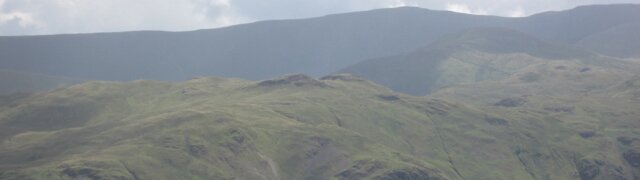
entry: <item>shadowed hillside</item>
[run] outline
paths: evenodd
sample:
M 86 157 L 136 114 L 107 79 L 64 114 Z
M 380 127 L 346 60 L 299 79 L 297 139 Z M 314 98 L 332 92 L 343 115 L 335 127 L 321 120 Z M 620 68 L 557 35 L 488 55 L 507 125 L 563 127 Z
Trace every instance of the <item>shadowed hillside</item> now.
M 293 72 L 298 72 L 318 76 L 325 75 L 367 59 L 392 55 L 423 47 L 446 35 L 470 28 L 487 27 L 509 27 L 550 41 L 571 44 L 579 43 L 595 51 L 613 56 L 636 57 L 632 51 L 636 46 L 614 51 L 594 45 L 588 40 L 600 37 L 611 37 L 604 41 L 597 41 L 605 46 L 620 44 L 620 36 L 633 35 L 620 26 L 630 23 L 637 23 L 640 18 L 640 5 L 595 5 L 565 11 L 544 13 L 524 18 L 508 18 L 489 16 L 480 16 L 408 7 L 332 15 L 310 19 L 266 21 L 223 28 L 184 32 L 132 32 L 12 37 L 0 37 L 0 65 L 5 69 L 58 76 L 87 79 L 114 80 L 154 79 L 159 80 L 185 80 L 198 75 L 210 75 L 256 79 L 264 79 Z
M 621 61 L 571 47 L 552 43 L 537 39 L 526 34 L 513 30 L 501 28 L 486 28 L 469 30 L 448 36 L 426 47 L 407 53 L 386 57 L 367 60 L 344 69 L 339 72 L 356 74 L 401 92 L 417 95 L 424 95 L 449 85 L 504 79 L 531 65 L 551 61 L 564 61 L 577 62 L 585 66 L 594 66 L 631 71 L 639 69 L 637 64 Z

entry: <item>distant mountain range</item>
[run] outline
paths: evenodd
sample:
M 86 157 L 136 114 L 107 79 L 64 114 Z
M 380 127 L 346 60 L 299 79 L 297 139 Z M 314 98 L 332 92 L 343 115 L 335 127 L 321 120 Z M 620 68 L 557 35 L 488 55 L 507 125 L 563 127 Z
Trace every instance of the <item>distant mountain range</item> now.
M 267 179 L 373 179 L 377 180 L 414 179 L 462 180 L 563 179 L 599 180 L 604 179 L 635 180 L 640 178 L 640 43 L 640 5 L 596 5 L 518 18 L 479 16 L 413 8 L 384 9 L 298 20 L 267 21 L 218 29 L 183 32 L 136 32 L 10 37 L 0 38 L 0 179 Z M 236 77 L 204 77 L 209 75 Z
M 0 68 L 7 70 L 83 79 L 114 80 L 154 79 L 159 80 L 184 80 L 197 76 L 219 76 L 252 79 L 266 79 L 287 73 L 303 73 L 315 76 L 326 75 L 368 59 L 384 57 L 411 51 L 428 45 L 443 37 L 473 28 L 487 28 L 496 27 L 513 29 L 549 42 L 575 46 L 612 57 L 631 58 L 640 58 L 638 39 L 640 12 L 640 5 L 597 5 L 580 7 L 566 11 L 542 13 L 522 18 L 511 18 L 473 15 L 408 7 L 332 15 L 309 19 L 266 21 L 223 28 L 185 32 L 155 32 L 151 31 L 135 32 L 5 37 L 0 37 Z

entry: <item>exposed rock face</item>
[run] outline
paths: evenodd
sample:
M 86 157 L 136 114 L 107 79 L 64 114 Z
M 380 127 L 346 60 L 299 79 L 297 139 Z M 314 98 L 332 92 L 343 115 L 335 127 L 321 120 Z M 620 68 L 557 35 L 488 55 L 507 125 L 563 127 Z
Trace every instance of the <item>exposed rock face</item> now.
M 580 132 L 579 135 L 583 138 L 588 138 L 592 137 L 596 135 L 596 132 L 594 131 L 583 131 L 585 132 Z
M 635 141 L 639 141 L 640 139 L 627 137 L 623 136 L 617 138 L 617 141 L 623 144 L 624 145 L 628 146 L 629 145 Z
M 607 179 L 611 179 L 622 180 L 626 179 L 625 174 L 623 167 L 613 164 L 599 160 L 583 159 L 575 163 L 576 167 L 579 174 L 581 180 Z
M 334 75 L 328 75 L 321 78 L 319 79 L 322 80 L 335 80 L 348 81 L 352 82 L 353 81 L 365 81 L 365 80 L 357 76 L 349 74 L 336 74 Z
M 340 179 L 363 179 L 380 170 L 383 170 L 385 167 L 383 163 L 378 161 L 369 161 L 359 160 L 361 161 L 356 161 L 353 166 L 352 166 L 348 169 L 339 173 L 337 176 Z
M 509 124 L 507 120 L 500 118 L 493 117 L 487 116 L 486 118 L 485 116 L 485 121 L 490 124 L 496 126 L 507 126 Z
M 527 73 L 519 77 L 519 79 L 523 81 L 528 83 L 537 81 L 541 79 L 541 75 L 533 72 L 528 72 L 530 73 Z
M 288 85 L 292 85 L 297 87 L 308 86 L 325 87 L 329 86 L 321 81 L 317 80 L 305 75 L 299 74 L 295 74 L 293 75 L 288 75 L 278 79 L 268 80 L 262 81 L 258 83 L 258 86 L 267 87 L 275 86 Z
M 595 161 L 589 160 L 582 160 L 578 162 L 577 161 L 576 165 L 578 172 L 580 176 L 581 180 L 592 180 L 596 178 L 600 173 L 600 169 L 599 167 L 603 165 L 603 162 L 596 160 Z
M 640 152 L 634 149 L 630 150 L 629 150 L 623 154 L 624 159 L 632 166 L 638 168 L 640 168 Z
M 424 170 L 420 169 L 403 169 L 401 170 L 395 170 L 373 178 L 373 179 L 378 180 L 437 180 L 446 179 L 446 178 L 435 176 Z
M 575 107 L 571 106 L 554 106 L 552 107 L 545 107 L 544 110 L 553 112 L 557 112 L 560 113 L 558 112 L 570 113 L 574 111 Z
M 503 99 L 498 102 L 494 104 L 496 106 L 509 107 L 518 107 L 523 105 L 528 101 L 524 98 L 520 97 L 511 97 L 513 98 L 509 98 Z
M 339 179 L 349 180 L 358 179 L 390 180 L 443 180 L 450 179 L 439 174 L 437 170 L 433 170 L 425 168 L 414 167 L 414 168 L 395 169 L 390 171 L 384 171 L 386 167 L 385 163 L 377 161 L 357 161 L 353 166 L 346 170 L 336 175 Z
M 394 101 L 401 100 L 399 99 L 401 98 L 396 95 L 378 95 L 379 98 L 386 101 Z

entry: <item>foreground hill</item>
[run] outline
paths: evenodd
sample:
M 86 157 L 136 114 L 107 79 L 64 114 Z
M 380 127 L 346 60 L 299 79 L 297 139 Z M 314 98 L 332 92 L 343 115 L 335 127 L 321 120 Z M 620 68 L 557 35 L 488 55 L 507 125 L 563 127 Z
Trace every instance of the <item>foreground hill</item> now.
M 392 55 L 423 47 L 448 34 L 471 28 L 486 27 L 506 27 L 518 30 L 549 41 L 570 44 L 579 44 L 583 47 L 612 56 L 637 57 L 637 43 L 620 43 L 627 36 L 636 36 L 633 26 L 624 26 L 630 23 L 637 23 L 640 18 L 640 5 L 601 5 L 581 7 L 566 11 L 545 13 L 523 18 L 509 18 L 472 15 L 405 7 L 334 15 L 310 19 L 267 21 L 223 28 L 185 32 L 135 32 L 9 37 L 0 37 L 0 66 L 5 69 L 58 76 L 87 79 L 116 80 L 152 79 L 161 80 L 185 80 L 198 75 L 209 75 L 255 79 L 263 79 L 294 72 L 319 76 L 334 72 L 366 59 Z M 622 44 L 629 45 L 616 50 L 606 48 L 612 45 L 617 47 Z
M 353 76 L 333 75 L 318 80 L 302 75 L 290 75 L 281 78 L 256 82 L 236 79 L 198 78 L 179 83 L 152 81 L 138 81 L 125 83 L 103 82 L 90 82 L 46 93 L 3 99 L 0 108 L 0 179 L 296 179 L 617 179 L 621 178 L 632 179 L 640 176 L 640 139 L 637 107 L 622 103 L 599 102 L 603 108 L 550 113 L 530 108 L 478 107 L 431 98 L 406 96 Z

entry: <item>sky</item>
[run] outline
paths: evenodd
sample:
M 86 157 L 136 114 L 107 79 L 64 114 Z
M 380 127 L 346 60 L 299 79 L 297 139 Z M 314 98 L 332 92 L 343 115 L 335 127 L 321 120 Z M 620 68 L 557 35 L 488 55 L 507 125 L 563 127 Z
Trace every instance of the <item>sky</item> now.
M 640 0 L 0 0 L 0 36 L 107 32 L 146 30 L 179 31 L 214 28 L 263 20 L 306 18 L 338 13 L 407 6 L 419 7 L 436 10 L 446 10 L 470 14 L 520 17 L 546 11 L 553 11 L 569 9 L 580 5 L 626 3 L 640 3 Z

